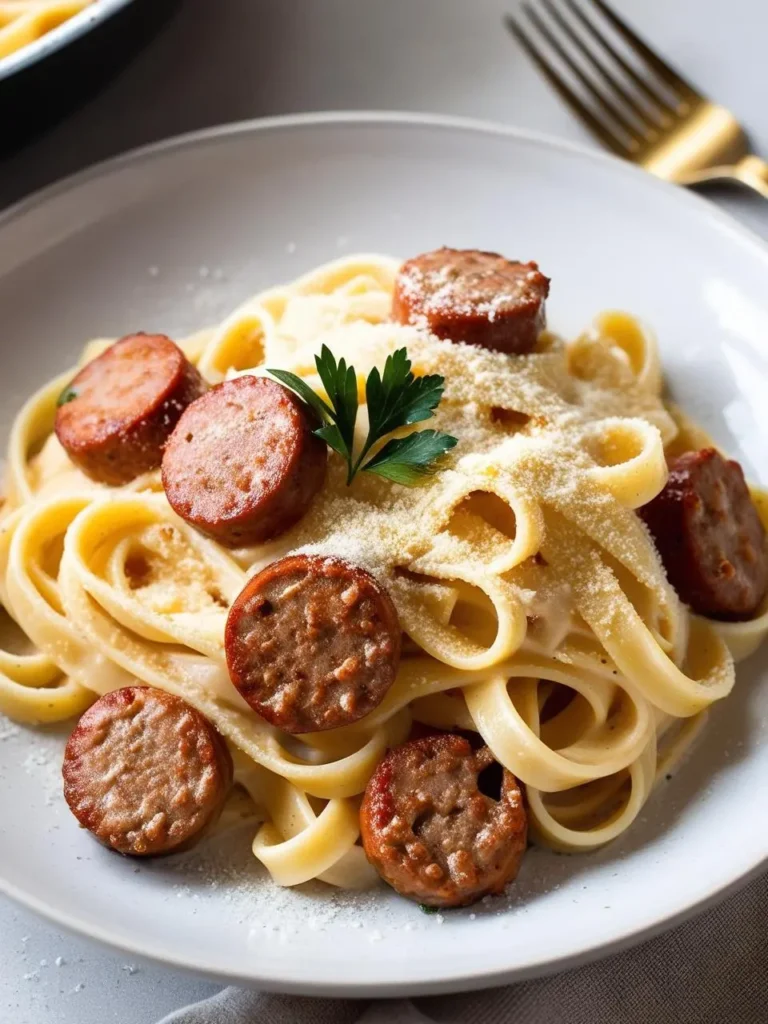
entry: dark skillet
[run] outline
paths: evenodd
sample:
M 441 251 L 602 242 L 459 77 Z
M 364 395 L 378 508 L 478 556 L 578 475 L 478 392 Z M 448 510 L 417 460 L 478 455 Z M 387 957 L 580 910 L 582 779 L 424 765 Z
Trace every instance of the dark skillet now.
M 42 39 L 0 61 L 0 157 L 7 156 L 15 149 L 55 123 L 85 100 L 122 69 L 146 42 L 177 5 L 178 0 L 99 0 L 88 13 L 63 24 Z

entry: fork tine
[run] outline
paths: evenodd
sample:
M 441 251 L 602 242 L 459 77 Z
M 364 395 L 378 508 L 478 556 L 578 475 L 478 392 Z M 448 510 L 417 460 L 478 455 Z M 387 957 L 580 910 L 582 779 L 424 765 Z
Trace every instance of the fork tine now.
M 662 123 L 669 124 L 671 119 L 675 112 L 667 100 L 651 87 L 632 67 L 585 14 L 574 0 L 564 0 L 569 10 L 575 15 L 594 41 L 601 46 L 622 69 L 626 76 L 633 82 L 635 86 L 653 105 L 661 110 Z
M 660 111 L 642 106 L 634 96 L 630 94 L 619 80 L 595 54 L 561 12 L 552 0 L 542 0 L 543 4 L 563 34 L 579 52 L 594 71 L 622 101 L 635 117 L 647 136 L 656 134 L 654 124 L 661 127 L 664 123 L 665 117 Z
M 630 143 L 630 149 L 637 149 L 636 135 L 638 130 L 627 121 L 623 114 L 616 106 L 584 73 L 565 49 L 535 9 L 528 3 L 524 1 L 522 8 L 551 47 L 594 101 L 607 112 L 610 117 L 626 134 L 634 144 Z
M 517 40 L 539 70 L 567 105 L 571 107 L 577 115 L 601 142 L 618 155 L 624 157 L 628 156 L 628 146 L 584 104 L 578 95 L 574 92 L 549 63 L 527 33 L 511 14 L 507 14 L 504 19 L 506 27 Z
M 670 88 L 685 101 L 704 99 L 694 87 L 669 65 L 660 58 L 603 0 L 590 0 L 600 10 L 617 32 L 663 81 Z

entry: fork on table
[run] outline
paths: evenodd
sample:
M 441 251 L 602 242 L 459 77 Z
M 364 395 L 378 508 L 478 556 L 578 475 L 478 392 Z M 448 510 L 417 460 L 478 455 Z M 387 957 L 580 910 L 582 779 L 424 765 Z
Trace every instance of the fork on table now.
M 541 72 L 588 129 L 612 152 L 637 164 L 661 178 L 684 185 L 718 181 L 738 182 L 768 198 L 768 164 L 752 152 L 746 133 L 732 113 L 705 97 L 657 54 L 602 0 L 523 0 L 520 17 L 506 15 L 506 25 Z

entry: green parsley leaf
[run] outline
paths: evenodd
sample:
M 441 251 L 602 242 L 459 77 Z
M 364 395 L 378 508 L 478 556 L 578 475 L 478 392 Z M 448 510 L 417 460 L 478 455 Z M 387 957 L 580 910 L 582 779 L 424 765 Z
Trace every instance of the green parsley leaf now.
M 329 424 L 314 431 L 315 434 L 327 443 L 330 447 L 344 458 L 349 465 L 350 458 L 350 454 L 346 443 L 342 436 L 338 427 L 334 424 Z
M 366 396 L 370 424 L 369 437 L 379 438 L 399 427 L 431 418 L 442 397 L 444 389 L 444 378 L 436 374 L 416 378 L 411 371 L 411 363 L 404 348 L 387 357 L 382 379 L 377 368 L 373 368 L 366 383 Z
M 354 429 L 358 408 L 357 378 L 353 366 L 347 367 L 344 357 L 338 363 L 329 348 L 323 344 L 320 356 L 315 357 L 316 367 L 333 409 L 332 418 L 336 426 L 345 451 L 335 448 L 351 460 L 354 435 Z
M 67 386 L 60 394 L 56 403 L 56 407 L 59 408 L 72 401 L 78 396 L 78 392 L 70 386 Z
M 276 378 L 289 388 L 298 394 L 305 402 L 309 404 L 322 421 L 332 420 L 333 411 L 302 378 L 288 371 L 268 368 L 267 372 Z
M 432 430 L 424 430 L 412 434 L 404 438 L 391 440 L 362 467 L 364 471 L 371 472 L 398 483 L 412 485 L 419 483 L 424 477 L 433 474 L 436 469 L 435 462 L 458 443 L 456 438 L 444 433 Z
M 347 467 L 347 484 L 351 482 L 358 471 L 368 471 L 401 484 L 414 485 L 436 470 L 436 460 L 457 444 L 457 439 L 435 430 L 420 431 L 404 438 L 391 440 L 363 465 L 365 459 L 374 444 L 396 429 L 431 418 L 443 395 L 445 378 L 436 374 L 415 378 L 405 349 L 400 349 L 387 357 L 383 374 L 374 367 L 365 383 L 369 418 L 369 432 L 360 452 L 354 453 L 354 431 L 358 408 L 358 385 L 355 370 L 342 358 L 338 363 L 329 348 L 323 344 L 320 355 L 315 357 L 317 371 L 328 399 L 327 403 L 302 379 L 289 371 L 272 369 L 267 371 L 302 398 L 314 411 L 323 424 L 313 432 L 345 460 Z
M 419 908 L 423 913 L 428 914 L 436 914 L 440 909 L 439 907 L 427 905 L 428 904 L 419 903 Z

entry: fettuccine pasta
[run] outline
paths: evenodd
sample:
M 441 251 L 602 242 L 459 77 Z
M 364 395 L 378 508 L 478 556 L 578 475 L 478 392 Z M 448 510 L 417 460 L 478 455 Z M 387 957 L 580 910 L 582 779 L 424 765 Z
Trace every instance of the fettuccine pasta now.
M 30 44 L 73 17 L 95 1 L 93 0 L 0 0 L 0 59 Z
M 342 259 L 252 298 L 219 325 L 180 344 L 211 385 L 242 375 L 266 376 L 266 367 L 290 370 L 322 394 L 313 358 L 323 344 L 356 367 L 363 402 L 365 376 L 404 346 L 418 374 L 441 373 L 446 389 L 433 422 L 460 442 L 422 486 L 408 487 L 362 473 L 348 487 L 341 459 L 331 454 L 326 482 L 303 519 L 272 542 L 228 551 L 174 514 L 155 470 L 119 488 L 94 483 L 73 466 L 52 431 L 57 397 L 73 372 L 63 373 L 30 398 L 14 422 L 9 445 L 5 502 L 0 523 L 0 601 L 31 643 L 23 654 L 0 649 L 0 710 L 27 724 L 61 721 L 81 713 L 99 696 L 137 681 L 182 697 L 217 727 L 234 754 L 236 774 L 260 813 L 252 850 L 281 886 L 317 878 L 340 887 L 365 887 L 377 879 L 359 844 L 358 806 L 368 780 L 387 748 L 406 739 L 413 723 L 478 732 L 497 760 L 524 785 L 534 841 L 567 852 L 593 849 L 627 830 L 648 800 L 657 777 L 680 755 L 713 703 L 727 696 L 734 684 L 734 662 L 754 651 L 768 630 L 768 606 L 748 621 L 720 623 L 691 614 L 670 585 L 648 531 L 635 512 L 666 484 L 668 456 L 703 438 L 662 396 L 662 372 L 654 337 L 625 313 L 606 313 L 572 343 L 545 332 L 533 353 L 520 357 L 440 340 L 423 327 L 392 323 L 389 316 L 398 261 L 377 255 Z M 406 638 L 397 678 L 378 708 L 351 726 L 292 738 L 258 717 L 229 681 L 224 646 L 226 612 L 250 576 L 277 559 L 295 551 L 346 559 L 372 573 L 390 593 Z M 109 344 L 101 339 L 86 346 L 84 362 Z M 755 489 L 753 496 L 768 524 L 766 496 Z M 367 429 L 364 403 L 357 430 Z

